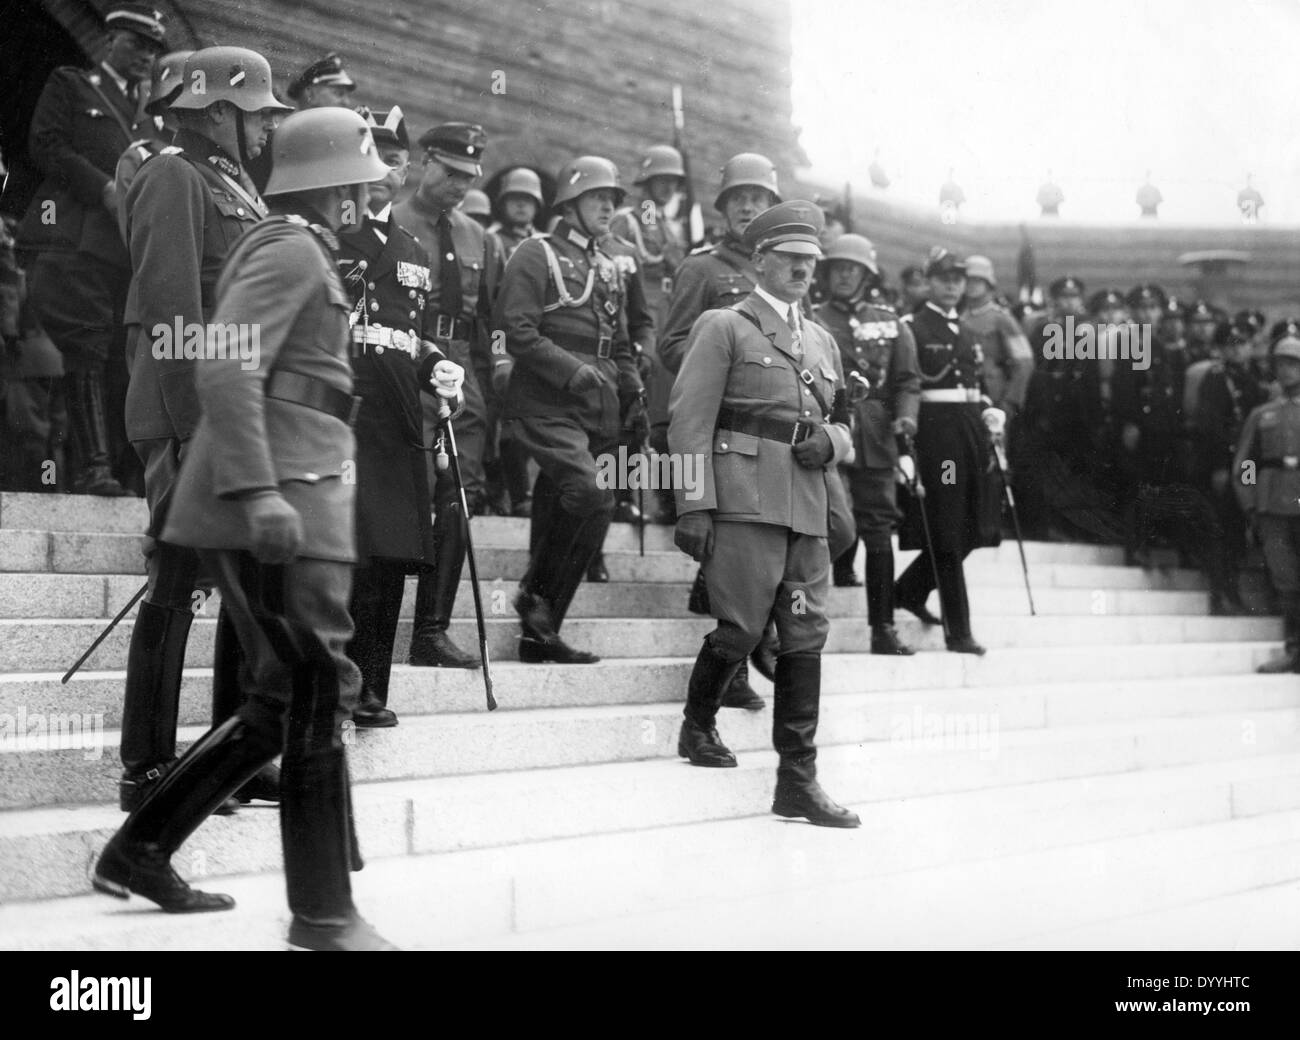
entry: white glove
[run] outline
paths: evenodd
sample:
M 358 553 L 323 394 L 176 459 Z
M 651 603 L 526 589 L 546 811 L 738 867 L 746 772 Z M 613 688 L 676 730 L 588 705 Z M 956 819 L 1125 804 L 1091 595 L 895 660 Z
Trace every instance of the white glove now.
M 897 466 L 899 481 L 910 485 L 914 483 L 916 475 L 915 463 L 914 458 L 910 455 L 900 455 Z
M 982 412 L 982 420 L 986 428 L 995 439 L 1001 437 L 1005 431 L 1006 421 L 1006 413 L 1001 408 L 989 407 Z
M 460 396 L 465 374 L 463 366 L 447 360 L 437 361 L 433 368 L 430 383 L 437 395 L 445 399 L 454 401 Z

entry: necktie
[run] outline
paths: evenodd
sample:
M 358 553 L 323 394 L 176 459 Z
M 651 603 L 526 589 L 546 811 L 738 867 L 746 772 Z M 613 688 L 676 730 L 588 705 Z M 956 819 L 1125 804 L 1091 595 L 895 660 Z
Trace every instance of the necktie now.
M 442 211 L 439 216 L 437 224 L 440 254 L 440 277 L 439 281 L 440 301 L 440 310 L 445 314 L 458 318 L 463 312 L 463 298 L 460 271 L 456 256 L 454 241 L 447 211 Z
M 803 353 L 798 308 L 794 303 L 789 306 L 788 318 L 792 336 L 791 351 L 795 357 L 801 357 Z

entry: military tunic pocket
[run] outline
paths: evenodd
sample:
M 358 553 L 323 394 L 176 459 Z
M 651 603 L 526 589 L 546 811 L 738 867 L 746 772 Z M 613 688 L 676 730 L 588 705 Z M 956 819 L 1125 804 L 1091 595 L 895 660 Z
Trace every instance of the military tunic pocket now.
M 761 511 L 759 497 L 759 438 L 753 435 L 719 429 L 714 438 L 714 473 L 718 513 L 757 514 Z
M 789 389 L 798 378 L 778 351 L 773 347 L 768 350 L 745 350 L 742 355 L 738 375 L 740 382 L 731 389 L 739 396 L 765 400 L 776 400 L 789 395 Z

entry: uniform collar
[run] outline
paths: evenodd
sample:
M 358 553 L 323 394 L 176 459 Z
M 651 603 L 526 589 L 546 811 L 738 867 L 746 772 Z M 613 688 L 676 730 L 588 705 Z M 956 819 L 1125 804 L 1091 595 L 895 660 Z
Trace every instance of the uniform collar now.
M 790 319 L 790 309 L 797 305 L 779 300 L 767 292 L 760 286 L 755 286 L 753 292 L 771 307 L 783 321 L 788 324 Z
M 390 222 L 392 211 L 392 203 L 391 200 L 377 213 L 369 214 L 369 220 L 376 223 L 386 225 Z
M 126 78 L 119 74 L 107 61 L 100 62 L 100 67 L 112 80 L 124 97 L 130 98 L 130 85 Z
M 925 306 L 949 321 L 957 320 L 959 316 L 957 311 L 953 309 L 949 311 L 945 311 L 933 302 L 927 300 Z
M 563 219 L 557 226 L 554 232 L 555 237 L 568 242 L 587 252 L 593 251 L 595 244 L 594 240 Z
M 969 308 L 966 313 L 969 314 L 977 314 L 996 305 L 994 297 L 990 297 L 979 305 Z
M 181 129 L 176 134 L 174 143 L 192 156 L 200 158 L 218 171 L 238 181 L 242 181 L 244 172 L 240 164 L 234 159 L 219 145 L 204 135 L 193 130 Z

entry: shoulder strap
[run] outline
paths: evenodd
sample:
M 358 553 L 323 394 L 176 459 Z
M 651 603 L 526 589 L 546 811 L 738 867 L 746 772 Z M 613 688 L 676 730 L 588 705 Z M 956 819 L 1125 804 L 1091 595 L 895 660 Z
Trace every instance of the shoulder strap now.
M 547 313 L 563 307 L 576 308 L 587 303 L 594 287 L 595 265 L 590 265 L 585 290 L 580 298 L 575 299 L 568 292 L 565 286 L 557 255 L 549 240 L 548 233 L 536 236 L 543 249 L 547 259 L 550 275 L 557 294 L 557 302 L 543 306 L 543 313 Z

